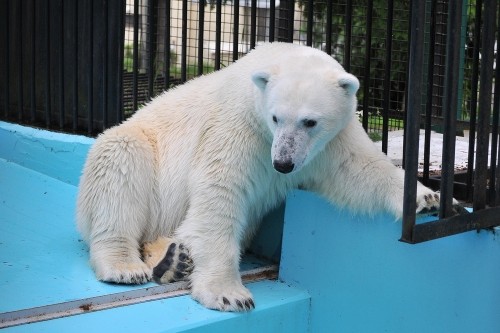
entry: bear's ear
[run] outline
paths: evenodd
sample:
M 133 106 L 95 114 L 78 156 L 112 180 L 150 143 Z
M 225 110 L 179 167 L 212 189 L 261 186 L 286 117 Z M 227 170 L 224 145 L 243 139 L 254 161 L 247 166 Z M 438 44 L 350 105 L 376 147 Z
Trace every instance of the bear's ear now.
M 271 76 L 271 72 L 269 71 L 261 70 L 263 71 L 257 71 L 252 74 L 252 80 L 257 87 L 263 91 L 265 90 L 267 83 L 268 83 Z
M 345 90 L 349 95 L 354 95 L 358 90 L 360 85 L 359 81 L 356 77 L 351 74 L 347 73 L 343 73 L 338 80 L 338 82 L 339 86 Z

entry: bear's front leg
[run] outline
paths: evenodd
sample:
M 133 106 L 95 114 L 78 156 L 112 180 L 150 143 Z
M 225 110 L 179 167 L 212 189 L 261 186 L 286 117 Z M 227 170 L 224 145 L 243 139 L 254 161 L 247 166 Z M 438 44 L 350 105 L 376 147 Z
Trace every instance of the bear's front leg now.
M 194 269 L 190 276 L 192 297 L 207 308 L 223 311 L 247 311 L 253 309 L 255 305 L 250 291 L 243 285 L 239 271 L 240 248 L 237 229 L 242 225 L 227 217 L 214 216 L 206 219 L 186 219 L 176 233 L 176 239 L 181 240 L 189 250 L 190 255 L 194 263 Z

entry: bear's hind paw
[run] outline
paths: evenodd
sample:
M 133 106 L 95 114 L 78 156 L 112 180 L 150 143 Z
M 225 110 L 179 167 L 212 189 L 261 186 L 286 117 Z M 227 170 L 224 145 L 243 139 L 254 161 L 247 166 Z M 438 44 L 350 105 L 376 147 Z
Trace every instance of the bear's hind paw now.
M 101 267 L 96 267 L 96 275 L 98 280 L 110 283 L 129 284 L 145 284 L 151 280 L 151 271 L 144 263 L 141 262 L 137 263 L 117 263 L 106 265 L 100 265 Z
M 162 238 L 152 243 L 145 244 L 142 249 L 143 260 L 145 261 L 148 266 L 153 267 L 153 279 L 159 284 L 164 284 L 179 281 L 186 280 L 192 271 L 194 266 L 187 249 L 182 243 L 179 243 L 172 239 L 166 238 Z

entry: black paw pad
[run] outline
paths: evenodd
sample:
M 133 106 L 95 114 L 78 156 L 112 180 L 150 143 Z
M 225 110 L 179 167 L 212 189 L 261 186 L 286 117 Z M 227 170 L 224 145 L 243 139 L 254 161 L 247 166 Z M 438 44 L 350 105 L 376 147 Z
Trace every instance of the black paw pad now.
M 165 273 L 165 272 L 171 268 L 174 261 L 175 250 L 176 248 L 176 243 L 172 243 L 169 247 L 165 255 L 165 256 L 159 264 L 153 269 L 153 273 L 155 281 L 157 281 L 157 279 L 161 279 L 161 278 Z
M 162 284 L 183 280 L 190 274 L 193 269 L 193 264 L 186 247 L 182 244 L 171 243 L 166 252 L 165 256 L 153 270 L 153 278 L 157 283 Z

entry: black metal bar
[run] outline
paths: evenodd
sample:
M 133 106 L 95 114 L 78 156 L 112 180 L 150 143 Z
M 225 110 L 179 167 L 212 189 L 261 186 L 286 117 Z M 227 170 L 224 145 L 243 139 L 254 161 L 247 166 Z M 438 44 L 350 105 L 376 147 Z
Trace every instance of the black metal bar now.
M 72 113 L 72 130 L 75 131 L 78 129 L 78 112 L 79 108 L 78 87 L 78 44 L 78 4 L 73 2 L 73 11 L 72 15 L 73 27 L 72 33 L 74 42 L 74 49 L 72 50 L 73 54 L 72 61 L 74 65 L 73 67 L 73 73 L 72 92 L 73 96 Z
M 481 34 L 482 38 L 481 51 L 481 66 L 480 71 L 478 115 L 477 120 L 477 139 L 476 160 L 474 176 L 474 186 L 473 205 L 474 211 L 486 208 L 486 196 L 488 168 L 489 132 L 489 128 L 491 112 L 491 98 L 493 74 L 494 47 L 495 39 L 496 9 L 496 0 L 486 0 L 484 3 L 483 28 Z
M 203 52 L 204 34 L 205 12 L 205 0 L 199 0 L 198 26 L 198 49 L 197 70 L 197 74 L 202 76 L 203 72 Z
M 250 47 L 251 49 L 255 48 L 256 43 L 257 19 L 257 0 L 251 0 L 251 5 L 250 26 Z
M 418 150 L 420 117 L 422 105 L 421 100 L 423 90 L 422 83 L 422 70 L 424 62 L 423 57 L 425 14 L 425 2 L 418 0 L 411 0 L 410 30 L 410 37 L 408 69 L 408 90 L 412 92 L 408 97 L 407 119 L 405 140 L 406 142 L 406 157 L 404 165 L 405 175 L 403 206 L 403 220 L 401 241 L 412 242 L 413 236 L 413 231 L 416 219 L 416 198 L 418 163 Z
M 293 43 L 294 37 L 294 25 L 295 5 L 295 0 L 289 0 L 288 3 L 289 3 L 289 7 L 288 27 L 288 33 L 287 42 L 292 43 Z
M 14 32 L 17 36 L 13 39 L 18 43 L 18 47 L 19 53 L 17 59 L 17 80 L 18 102 L 18 120 L 21 122 L 23 118 L 24 99 L 23 96 L 23 65 L 24 51 L 22 35 L 23 27 L 23 2 L 18 2 L 14 8 L 18 10 L 16 12 L 17 16 L 16 19 L 18 22 L 16 29 Z
M 369 0 L 366 15 L 366 23 L 365 46 L 364 68 L 363 87 L 363 114 L 362 123 L 365 131 L 368 131 L 368 126 L 369 108 L 370 102 L 369 100 L 370 96 L 371 64 L 371 53 L 372 29 L 373 7 L 373 0 Z
M 99 38 L 102 39 L 102 46 L 98 51 L 103 53 L 100 58 L 102 59 L 102 68 L 100 72 L 102 83 L 102 93 L 101 108 L 102 130 L 108 127 L 109 121 L 109 110 L 108 105 L 109 99 L 108 97 L 110 92 L 108 89 L 108 64 L 109 60 L 108 53 L 108 44 L 109 24 L 108 26 L 109 15 L 108 10 L 109 4 L 108 0 L 101 0 L 101 4 L 100 4 L 103 14 L 101 17 L 102 21 L 101 25 L 102 29 L 102 33 Z
M 52 95 L 51 86 L 51 75 L 50 77 L 51 70 L 50 61 L 51 63 L 50 50 L 51 50 L 50 43 L 50 3 L 51 2 L 47 1 L 44 7 L 44 12 L 43 14 L 46 21 L 45 24 L 46 39 L 45 37 L 46 56 L 47 58 L 45 64 L 45 83 L 46 87 L 45 92 L 45 125 L 47 128 L 50 127 L 51 121 L 51 93 Z
M 215 40 L 216 38 L 215 44 L 216 42 L 215 49 L 215 70 L 219 70 L 221 66 L 221 46 L 222 16 L 222 3 L 221 1 L 217 1 L 216 6 L 216 27 Z
M 103 127 L 107 128 L 120 122 L 123 118 L 122 94 L 124 45 L 124 27 L 123 23 L 124 17 L 124 2 L 120 0 L 108 0 L 106 11 L 107 42 L 105 47 L 106 51 L 105 61 L 107 68 L 106 72 L 108 73 L 104 82 L 106 87 L 107 94 L 105 106 L 106 120 Z
M 9 71 L 10 57 L 9 55 L 10 51 L 10 43 L 9 32 L 10 19 L 9 15 L 10 11 L 9 6 L 9 1 L 0 1 L 0 18 L 1 16 L 0 24 L 1 30 L 0 28 L 1 40 L 3 46 L 5 46 L 1 48 L 2 52 L 3 60 L 0 65 L 3 70 L 4 76 L 4 83 L 3 81 L 4 88 L 0 93 L 4 93 L 4 117 L 8 118 L 10 99 L 10 75 Z
M 307 5 L 307 17 L 306 38 L 306 45 L 308 46 L 312 46 L 313 33 L 314 17 L 314 0 L 308 0 Z
M 448 5 L 448 18 L 445 71 L 443 105 L 444 126 L 442 160 L 442 164 L 440 212 L 440 218 L 451 216 L 453 208 L 453 191 L 455 159 L 456 127 L 458 104 L 460 60 L 462 16 L 462 1 L 451 1 Z
M 29 29 L 31 37 L 30 40 L 31 49 L 30 62 L 30 77 L 29 81 L 30 87 L 30 119 L 31 123 L 35 123 L 36 117 L 36 83 L 35 60 L 37 51 L 35 45 L 36 32 L 35 25 L 35 0 L 31 0 L 30 12 L 30 16 L 28 19 L 29 24 L 31 29 Z
M 188 0 L 182 0 L 182 19 L 181 42 L 181 81 L 184 82 L 187 80 L 187 30 L 189 22 L 188 21 Z
M 474 27 L 473 58 L 471 84 L 471 102 L 470 117 L 469 140 L 469 145 L 467 169 L 467 197 L 468 201 L 472 201 L 473 197 L 474 182 L 474 169 L 476 128 L 478 86 L 479 78 L 479 63 L 480 49 L 482 13 L 482 0 L 476 0 Z
M 239 57 L 239 20 L 240 6 L 239 1 L 234 1 L 233 6 L 233 56 L 232 54 L 233 61 L 236 61 Z
M 171 11 L 171 0 L 165 0 L 165 22 L 164 45 L 164 51 L 165 49 L 164 56 L 164 89 L 167 90 L 170 88 L 170 73 L 171 51 L 170 47 L 171 25 L 170 21 Z
M 389 0 L 388 3 L 386 23 L 386 44 L 385 55 L 386 53 L 384 76 L 384 86 L 383 107 L 383 111 L 382 115 L 383 119 L 382 130 L 382 151 L 387 154 L 388 147 L 389 117 L 390 102 L 391 82 L 392 49 L 393 18 L 393 13 L 394 5 L 393 0 Z
M 104 24 L 105 20 L 105 13 L 103 12 L 104 6 L 104 0 L 93 1 L 92 16 L 93 14 L 93 32 L 92 37 L 93 50 L 92 54 L 93 58 L 93 79 L 92 83 L 93 97 L 93 112 L 94 128 L 95 132 L 100 132 L 103 127 L 103 122 L 105 117 L 104 110 L 104 103 L 107 93 L 104 81 L 105 75 L 104 71 L 105 63 L 104 54 L 103 50 L 106 46 L 104 42 L 106 31 Z
M 490 228 L 500 225 L 500 207 L 493 207 L 495 208 L 484 209 L 471 214 L 457 215 L 436 221 L 418 224 L 414 225 L 413 238 L 409 243 L 415 244 L 461 233 L 471 231 Z
M 497 158 L 498 140 L 500 120 L 500 84 L 495 84 L 494 93 L 492 123 L 492 140 L 490 152 L 491 152 L 490 165 L 490 173 L 489 180 L 490 178 L 489 193 L 489 203 L 491 206 L 500 205 L 500 191 L 497 189 L 500 185 L 500 179 L 497 179 L 498 172 L 500 171 L 497 166 L 498 159 Z M 500 82 L 500 53 L 498 49 L 496 52 L 495 66 L 495 82 Z M 497 35 L 496 46 L 500 45 L 500 23 L 497 26 Z M 500 18 L 500 10 L 497 8 L 497 14 Z
M 269 42 L 274 42 L 275 38 L 275 30 L 276 10 L 276 0 L 270 0 L 269 17 Z M 235 4 L 237 2 L 236 0 Z
M 352 30 L 352 19 L 353 9 L 352 0 L 347 0 L 346 4 L 345 23 L 345 34 L 344 57 L 344 67 L 347 72 L 350 72 L 351 62 L 351 52 Z
M 148 71 L 147 69 L 148 77 L 148 98 L 149 100 L 153 98 L 155 94 L 154 89 L 155 72 L 156 44 L 156 33 L 157 29 L 156 18 L 157 0 L 149 0 L 148 13 L 148 22 L 147 29 L 148 41 L 147 45 L 148 55 Z
M 88 44 L 87 48 L 89 56 L 88 63 L 86 69 L 88 72 L 87 91 L 88 89 L 88 106 L 87 127 L 87 131 L 89 135 L 93 135 L 94 127 L 94 98 L 93 94 L 94 74 L 94 60 L 93 62 L 94 46 L 93 39 L 94 31 L 93 27 L 94 23 L 94 14 L 93 10 L 94 4 L 94 0 L 89 0 L 88 3 L 89 7 L 88 12 Z
M 325 34 L 326 32 L 325 41 L 325 50 L 327 54 L 331 55 L 332 53 L 332 27 L 333 5 L 333 1 L 331 0 L 327 0 L 326 4 L 327 8 L 326 15 L 326 21 Z
M 118 18 L 119 22 L 117 35 L 119 36 L 118 42 L 118 61 L 116 70 L 117 75 L 116 80 L 119 82 L 116 85 L 117 102 L 116 111 L 116 117 L 115 122 L 117 123 L 121 122 L 124 118 L 123 87 L 123 78 L 125 39 L 125 28 L 126 6 L 126 2 L 124 1 L 118 0 L 118 4 L 115 6 L 121 9 L 121 14 Z
M 65 76 L 64 55 L 65 50 L 64 33 L 64 21 L 65 15 L 63 15 L 64 11 L 64 2 L 65 1 L 61 0 L 60 4 L 60 8 L 57 8 L 58 13 L 61 17 L 59 18 L 60 22 L 59 29 L 59 40 L 58 42 L 60 46 L 59 51 L 59 73 L 58 77 L 59 85 L 59 129 L 62 130 L 65 128 L 65 105 L 64 101 L 65 93 L 65 84 L 64 80 Z
M 491 154 L 497 154 L 497 161 L 496 166 L 493 164 L 491 164 L 491 168 L 496 168 L 495 187 L 494 185 L 496 196 L 495 194 L 494 205 L 500 206 L 500 144 L 497 148 L 498 152 L 492 147 Z M 497 105 L 494 109 L 498 116 L 500 105 L 500 84 L 495 84 L 495 98 L 497 101 Z M 496 69 L 496 78 L 495 82 L 500 82 L 500 52 L 497 48 Z M 499 31 L 497 34 L 497 46 L 500 45 L 500 23 L 497 27 Z M 495 126 L 498 128 L 500 119 L 497 119 L 498 120 L 492 124 Z M 500 21 L 500 7 L 497 12 Z
M 134 0 L 134 4 L 133 27 L 133 62 L 132 95 L 132 99 L 133 111 L 137 110 L 138 106 L 138 89 L 139 55 L 139 0 Z
M 425 130 L 424 145 L 424 154 L 423 177 L 423 183 L 428 186 L 430 173 L 429 167 L 430 165 L 431 130 L 432 122 L 433 100 L 434 76 L 434 67 L 435 63 L 434 59 L 435 55 L 436 23 L 436 16 L 437 6 L 434 1 L 429 1 L 430 9 L 430 22 L 429 43 L 428 58 L 427 79 L 426 104 L 424 126 Z

